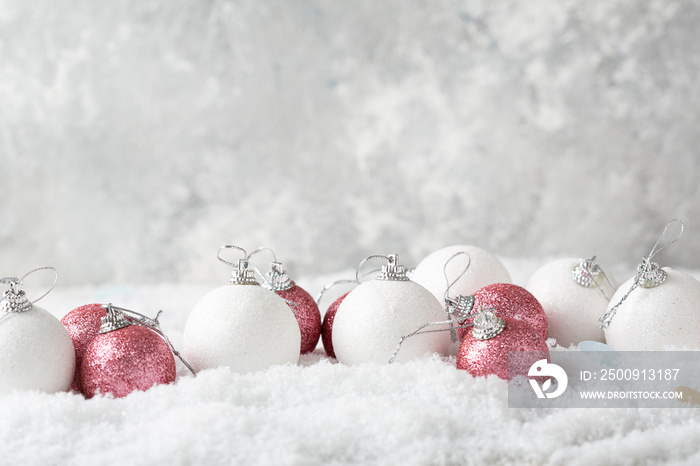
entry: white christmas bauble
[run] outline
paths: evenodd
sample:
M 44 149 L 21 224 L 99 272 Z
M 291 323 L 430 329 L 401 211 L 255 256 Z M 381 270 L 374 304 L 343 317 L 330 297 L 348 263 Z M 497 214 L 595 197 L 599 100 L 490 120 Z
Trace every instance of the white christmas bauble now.
M 644 288 L 640 286 L 633 290 L 619 307 L 609 326 L 605 331 L 606 343 L 618 351 L 647 351 L 660 350 L 666 347 L 677 349 L 700 349 L 700 282 L 691 276 L 664 266 L 667 276 L 664 282 L 654 288 Z M 633 278 L 620 286 L 610 301 L 608 309 L 616 305 L 635 283 Z
M 52 393 L 69 390 L 75 372 L 75 351 L 69 333 L 57 318 L 39 306 L 33 305 L 29 310 L 22 312 L 7 312 L 0 321 L 0 395 L 15 390 L 37 390 L 48 393 Z
M 210 292 L 200 299 L 189 315 L 184 328 L 183 344 L 185 357 L 196 371 L 223 366 L 227 366 L 235 372 L 243 373 L 261 370 L 277 364 L 297 363 L 300 355 L 301 333 L 296 319 L 290 306 L 274 292 L 257 285 L 242 285 L 230 284 L 218 288 Z
M 446 317 L 444 309 L 431 293 L 419 284 L 409 281 L 373 280 L 361 284 L 347 295 L 337 310 L 333 325 L 332 338 L 333 348 L 338 361 L 345 364 L 356 364 L 368 362 L 387 363 L 392 356 L 401 338 L 429 322 L 445 321 Z M 450 341 L 450 332 L 444 331 L 418 335 L 405 339 L 395 361 L 406 361 L 432 352 L 446 354 Z
M 453 258 L 447 266 L 446 271 L 450 283 L 454 281 L 464 270 L 468 263 L 468 268 L 464 274 L 450 289 L 450 296 L 462 295 L 467 296 L 474 294 L 477 290 L 491 284 L 498 283 L 512 283 L 510 275 L 498 258 L 494 255 L 476 246 L 456 245 L 443 248 L 428 255 L 417 265 L 411 276 L 412 280 L 426 288 L 442 303 L 448 286 L 444 271 L 446 262 L 458 252 L 465 251 L 469 256 L 462 254 Z
M 586 287 L 577 283 L 572 276 L 572 269 L 580 264 L 581 260 L 574 258 L 565 258 L 548 263 L 534 272 L 527 282 L 526 289 L 535 296 L 542 306 L 547 317 L 550 338 L 555 338 L 558 344 L 565 347 L 587 340 L 605 342 L 603 331 L 600 327 L 599 319 L 605 313 L 610 299 L 616 291 L 600 273 L 597 286 Z M 608 274 L 609 279 L 614 282 L 613 278 Z

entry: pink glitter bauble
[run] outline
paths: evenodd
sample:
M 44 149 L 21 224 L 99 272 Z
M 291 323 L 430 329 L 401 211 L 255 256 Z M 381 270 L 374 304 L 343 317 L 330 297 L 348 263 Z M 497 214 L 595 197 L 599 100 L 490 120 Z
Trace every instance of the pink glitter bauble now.
M 332 337 L 332 332 L 333 324 L 338 308 L 349 292 L 336 299 L 329 307 L 324 315 L 322 330 L 322 341 L 326 353 L 329 357 L 336 358 L 336 356 L 333 348 Z
M 81 382 L 84 395 L 89 398 L 98 393 L 111 393 L 115 398 L 123 397 L 135 390 L 146 390 L 154 385 L 172 383 L 176 377 L 176 367 L 174 358 L 168 346 L 158 334 L 140 325 L 133 324 L 117 330 L 97 335 L 85 350 L 81 367 Z
M 282 298 L 297 304 L 296 306 L 290 305 L 298 322 L 301 334 L 301 354 L 309 353 L 315 349 L 319 340 L 322 327 L 320 311 L 312 296 L 302 288 L 297 285 L 292 281 L 292 287 L 286 290 L 280 290 L 275 292 Z
M 536 298 L 524 288 L 513 284 L 499 283 L 486 286 L 474 292 L 474 302 L 473 311 L 480 307 L 484 309 L 493 308 L 496 315 L 502 318 L 512 318 L 528 323 L 542 340 L 546 340 L 548 333 L 548 328 L 546 315 L 542 306 Z M 458 330 L 461 339 L 470 331 L 469 327 Z
M 98 333 L 101 325 L 101 318 L 106 316 L 106 311 L 103 309 L 101 304 L 87 304 L 79 307 L 71 311 L 62 318 L 61 322 L 67 330 L 72 341 L 75 351 L 76 367 L 71 389 L 78 391 L 82 391 L 80 370 L 83 356 L 88 345 L 95 337 Z
M 505 327 L 501 333 L 490 339 L 484 340 L 479 340 L 472 337 L 471 331 L 466 334 L 462 342 L 457 357 L 456 365 L 458 369 L 467 370 L 472 376 L 485 376 L 494 374 L 503 379 L 508 380 L 519 375 L 527 375 L 528 368 L 536 361 L 549 358 L 549 349 L 544 340 L 538 336 L 530 325 L 522 321 L 505 317 Z M 508 372 L 508 353 L 512 351 L 519 351 L 538 352 L 531 354 L 531 358 L 519 358 L 519 364 L 513 374 Z

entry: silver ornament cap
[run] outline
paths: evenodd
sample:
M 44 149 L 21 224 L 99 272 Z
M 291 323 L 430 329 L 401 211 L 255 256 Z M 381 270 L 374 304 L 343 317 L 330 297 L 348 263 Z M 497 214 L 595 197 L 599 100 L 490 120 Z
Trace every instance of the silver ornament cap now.
M 639 279 L 638 285 L 644 288 L 653 288 L 664 283 L 667 277 L 667 273 L 660 267 L 658 263 L 645 260 L 638 266 L 637 270 Z
M 407 275 L 405 267 L 399 264 L 399 258 L 398 254 L 389 254 L 387 257 L 387 264 L 383 265 L 380 274 L 376 278 L 377 280 L 392 281 L 410 281 Z
M 28 299 L 24 290 L 19 289 L 18 287 L 21 282 L 20 279 L 12 277 L 12 278 L 3 279 L 3 282 L 10 284 L 10 289 L 5 291 L 0 302 L 0 312 L 13 313 L 26 312 L 32 308 L 32 304 Z
M 254 270 L 248 268 L 248 261 L 245 259 L 239 259 L 238 266 L 233 268 L 231 280 L 229 280 L 229 284 L 236 285 L 260 285 L 255 278 Z
M 479 340 L 486 340 L 494 338 L 502 332 L 505 328 L 505 320 L 496 316 L 492 309 L 484 309 L 480 308 L 474 319 L 474 325 L 472 331 L 472 338 Z
M 601 267 L 595 262 L 596 256 L 594 256 L 590 259 L 581 259 L 580 262 L 572 267 L 571 274 L 574 281 L 581 286 L 586 287 L 591 287 L 595 285 L 600 285 L 602 281 Z
M 264 280 L 262 286 L 273 291 L 282 291 L 287 290 L 293 287 L 293 283 L 280 262 L 271 262 L 271 270 L 267 272 L 265 276 L 266 280 Z
M 459 294 L 456 298 L 446 297 L 445 300 L 447 306 L 447 310 L 450 315 L 458 321 L 463 321 L 470 317 L 472 313 L 475 301 L 475 297 L 472 295 L 465 296 Z
M 107 311 L 107 315 L 101 318 L 101 325 L 98 333 L 101 334 L 112 332 L 128 326 L 132 324 L 125 316 L 123 311 L 109 304 L 101 306 Z

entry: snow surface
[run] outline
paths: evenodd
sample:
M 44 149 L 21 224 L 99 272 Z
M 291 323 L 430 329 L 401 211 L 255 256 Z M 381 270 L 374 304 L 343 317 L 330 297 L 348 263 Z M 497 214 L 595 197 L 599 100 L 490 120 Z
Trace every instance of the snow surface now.
M 129 465 L 180 464 L 493 464 L 700 464 L 700 409 L 508 409 L 506 382 L 495 377 L 476 378 L 454 368 L 454 358 L 426 357 L 406 363 L 344 366 L 324 356 L 321 344 L 312 355 L 303 356 L 299 364 L 273 367 L 267 370 L 243 375 L 235 374 L 224 368 L 203 371 L 194 379 L 181 367 L 175 384 L 157 387 L 119 399 L 97 397 L 89 400 L 73 393 L 45 394 L 33 392 L 16 393 L 0 399 L 0 464 L 46 465 L 57 464 Z M 90 288 L 58 288 L 40 303 L 59 317 L 79 305 L 94 302 L 110 302 L 151 315 L 163 308 L 162 326 L 179 349 L 186 316 L 199 298 L 214 286 L 163 284 Z M 516 263 L 505 262 L 518 284 L 541 264 L 533 261 Z M 329 280 L 351 272 L 297 281 L 314 294 Z M 322 301 L 326 307 L 334 298 L 330 294 Z

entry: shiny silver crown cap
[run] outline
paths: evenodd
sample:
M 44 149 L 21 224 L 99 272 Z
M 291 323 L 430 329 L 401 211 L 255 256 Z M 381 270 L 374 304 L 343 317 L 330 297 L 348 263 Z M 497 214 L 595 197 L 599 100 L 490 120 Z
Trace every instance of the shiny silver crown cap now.
M 0 302 L 0 312 L 9 312 L 14 313 L 25 312 L 32 308 L 32 303 L 28 300 L 24 291 L 16 288 L 18 282 L 10 282 L 11 286 L 11 289 L 5 291 Z
M 471 316 L 475 301 L 475 297 L 472 295 L 465 296 L 463 295 L 459 295 L 455 298 L 447 297 L 445 301 L 447 305 L 447 309 L 450 315 L 459 321 L 465 320 Z
M 660 285 L 667 279 L 667 273 L 660 267 L 658 263 L 652 262 L 648 262 L 646 259 L 638 266 L 637 271 L 639 279 L 638 284 L 644 288 L 652 288 Z
M 230 280 L 229 279 L 229 284 L 238 285 L 260 285 L 255 278 L 254 270 L 248 268 L 248 264 L 247 260 L 243 259 L 239 259 L 238 266 L 232 272 L 232 276 Z
M 101 318 L 101 325 L 98 333 L 101 334 L 112 332 L 128 326 L 132 324 L 125 316 L 121 310 L 113 308 L 111 304 L 101 306 L 107 311 L 107 315 Z
M 272 262 L 270 271 L 266 273 L 266 281 L 263 281 L 262 286 L 273 291 L 280 291 L 287 290 L 293 287 L 293 282 L 284 269 L 281 263 L 277 262 Z
M 383 265 L 380 274 L 376 278 L 377 280 L 394 281 L 407 281 L 411 280 L 408 277 L 404 266 L 398 263 L 398 254 L 389 254 L 387 257 L 388 261 L 387 264 Z
M 601 282 L 602 278 L 601 269 L 599 265 L 595 262 L 596 256 L 594 256 L 590 259 L 581 259 L 579 263 L 573 266 L 571 270 L 571 274 L 574 281 L 581 286 L 586 287 L 591 287 Z
M 505 327 L 505 320 L 500 318 L 490 309 L 485 310 L 480 308 L 474 319 L 474 325 L 472 329 L 472 338 L 479 340 L 487 340 L 495 337 L 503 331 Z

